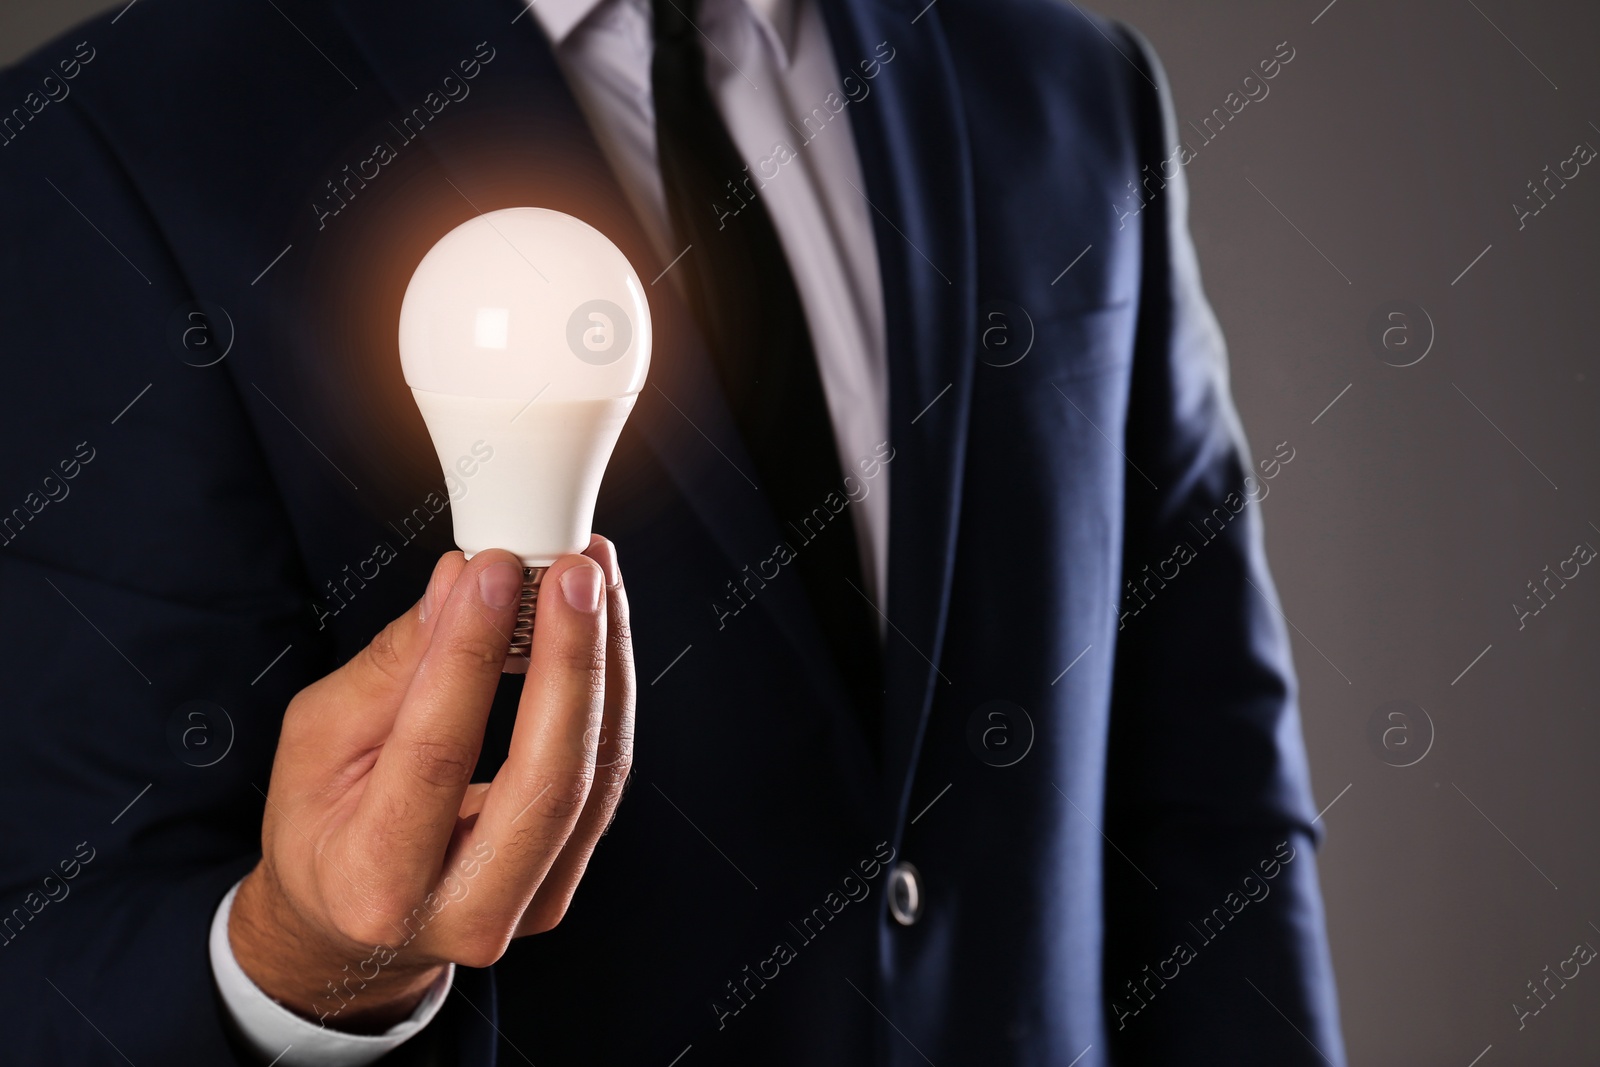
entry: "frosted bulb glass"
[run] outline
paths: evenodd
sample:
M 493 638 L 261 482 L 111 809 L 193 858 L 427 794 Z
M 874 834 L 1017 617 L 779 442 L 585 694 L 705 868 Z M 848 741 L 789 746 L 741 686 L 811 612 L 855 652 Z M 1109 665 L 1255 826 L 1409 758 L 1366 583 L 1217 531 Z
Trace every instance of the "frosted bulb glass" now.
M 648 372 L 652 335 L 648 304 L 641 281 L 621 251 L 599 231 L 571 215 L 528 206 L 494 211 L 466 221 L 441 238 L 418 264 L 404 296 L 398 324 L 401 367 L 438 453 L 450 492 L 455 541 L 467 556 L 495 547 L 517 554 L 525 568 L 524 606 L 513 642 L 512 657 L 525 656 L 538 580 L 558 556 L 587 549 L 595 504 L 604 469 Z

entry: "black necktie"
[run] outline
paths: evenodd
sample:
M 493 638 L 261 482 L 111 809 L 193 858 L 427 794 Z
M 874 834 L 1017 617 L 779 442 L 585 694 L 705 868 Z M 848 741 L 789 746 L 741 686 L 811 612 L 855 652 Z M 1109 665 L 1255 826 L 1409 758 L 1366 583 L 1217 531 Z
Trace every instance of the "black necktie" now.
M 691 311 L 704 334 L 738 426 L 787 543 L 796 555 L 793 562 L 831 650 L 862 710 L 871 716 L 881 701 L 881 666 L 875 610 L 865 596 L 853 520 L 806 320 L 780 241 L 757 188 L 721 119 L 708 87 L 700 34 L 693 22 L 698 0 L 653 0 L 655 41 L 652 76 L 659 158 L 672 230 L 678 242 L 692 247 L 674 268 L 683 273 Z

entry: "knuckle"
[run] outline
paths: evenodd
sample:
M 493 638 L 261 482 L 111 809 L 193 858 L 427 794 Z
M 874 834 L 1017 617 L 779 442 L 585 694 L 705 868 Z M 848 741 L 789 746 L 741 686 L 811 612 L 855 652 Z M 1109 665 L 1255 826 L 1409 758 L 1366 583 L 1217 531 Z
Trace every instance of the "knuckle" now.
M 317 706 L 321 703 L 320 688 L 324 679 L 320 679 L 295 694 L 286 706 L 283 718 L 283 730 L 287 734 L 301 726 L 305 721 L 314 719 Z
M 591 797 L 599 802 L 604 812 L 615 812 L 625 794 L 630 780 L 631 760 L 624 758 L 599 770 L 594 787 L 591 790 Z
M 449 901 L 436 892 L 427 892 L 421 899 L 412 901 L 408 907 L 391 926 L 400 940 L 400 947 L 408 946 L 428 929 Z
M 460 965 L 477 969 L 487 968 L 500 960 L 509 946 L 510 936 L 504 932 L 492 929 L 466 931 L 454 938 L 448 953 L 452 961 Z
M 387 625 L 368 643 L 363 652 L 366 664 L 382 677 L 392 682 L 402 681 L 404 677 L 397 641 L 396 623 L 392 622 Z
M 562 669 L 575 673 L 587 673 L 603 682 L 605 662 L 605 650 L 599 630 L 586 633 L 569 633 L 560 635 L 553 644 L 552 650 L 557 663 Z
M 547 819 L 560 821 L 575 818 L 587 800 L 593 783 L 593 772 L 586 766 L 582 769 L 544 775 L 534 783 L 532 809 Z
M 463 945 L 451 953 L 453 963 L 475 969 L 487 968 L 498 962 L 504 954 L 504 948 L 486 944 L 473 943 L 469 945 Z
M 390 894 L 379 894 L 356 900 L 343 900 L 332 906 L 330 918 L 334 931 L 347 941 L 360 945 L 393 944 L 397 938 L 397 927 L 393 919 L 404 912 L 404 905 L 393 900 Z
M 602 734 L 595 762 L 597 786 L 606 787 L 609 779 L 625 779 L 631 770 L 633 755 L 633 737 L 630 723 L 616 726 L 610 735 Z
M 582 808 L 590 793 L 593 780 L 591 773 L 578 773 L 564 776 L 552 784 L 542 801 L 545 811 L 549 817 L 557 819 L 567 819 L 575 817 Z
M 633 755 L 631 744 L 602 744 L 597 754 L 595 765 L 597 784 L 603 785 L 608 778 L 625 778 L 631 770 Z
M 614 785 L 625 783 L 632 773 L 633 755 L 631 747 L 621 748 L 602 765 L 597 765 L 596 770 L 597 782 L 608 789 Z
M 455 634 L 446 645 L 448 660 L 466 665 L 475 670 L 498 671 L 504 663 L 507 650 L 506 640 L 491 632 L 471 632 Z
M 539 901 L 532 905 L 524 915 L 520 928 L 521 933 L 531 935 L 546 933 L 558 926 L 565 916 L 571 899 L 564 894 L 548 902 Z
M 426 784 L 440 788 L 456 788 L 468 782 L 477 762 L 476 747 L 459 741 L 418 739 L 405 743 L 402 751 L 411 774 Z

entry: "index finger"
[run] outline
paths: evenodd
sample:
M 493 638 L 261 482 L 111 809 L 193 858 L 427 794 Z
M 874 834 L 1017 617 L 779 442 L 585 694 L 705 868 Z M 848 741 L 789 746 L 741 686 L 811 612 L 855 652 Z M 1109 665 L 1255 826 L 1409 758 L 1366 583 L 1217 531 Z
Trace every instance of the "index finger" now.
M 351 822 L 352 850 L 362 852 L 369 868 L 386 872 L 390 889 L 401 896 L 394 904 L 408 906 L 433 888 L 481 747 L 487 718 L 500 679 L 523 581 L 522 564 L 509 553 L 493 549 L 474 555 L 444 599 L 425 652 L 404 697 L 392 731 L 382 747 Z

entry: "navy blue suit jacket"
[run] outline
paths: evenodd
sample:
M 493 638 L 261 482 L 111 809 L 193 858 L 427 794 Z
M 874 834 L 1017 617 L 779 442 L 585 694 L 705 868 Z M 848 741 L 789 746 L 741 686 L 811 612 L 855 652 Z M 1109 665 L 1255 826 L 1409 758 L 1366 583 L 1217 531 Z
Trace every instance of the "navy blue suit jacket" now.
M 1343 1056 L 1313 855 L 1316 833 L 1286 633 L 1267 571 L 1251 461 L 1227 391 L 1225 350 L 1200 288 L 1162 72 L 1135 33 L 1045 0 L 881 0 L 821 0 L 839 69 L 853 138 L 871 206 L 887 317 L 891 470 L 886 691 L 881 719 L 856 718 L 792 572 L 765 563 L 794 533 L 738 471 L 752 470 L 695 327 L 666 283 L 648 288 L 658 333 L 651 378 L 612 461 L 594 522 L 617 543 L 631 595 L 641 687 L 634 781 L 564 923 L 518 944 L 491 971 L 462 972 L 443 1016 L 393 1062 L 708 1064 L 1338 1064 Z M 479 211 L 531 203 L 576 213 L 612 236 L 649 280 L 661 271 L 521 0 L 146 0 L 74 30 L 0 76 L 0 325 L 6 376 L 0 399 L 0 680 L 6 742 L 0 746 L 0 998 L 6 1063 L 243 1063 L 213 989 L 205 938 L 218 899 L 255 863 L 270 765 L 284 704 L 413 603 L 450 536 L 447 489 L 397 367 L 398 302 L 413 267 L 437 237 Z M 920 870 L 924 911 L 908 928 L 886 909 L 889 859 Z M 502 758 L 518 681 L 498 697 L 480 772 Z

